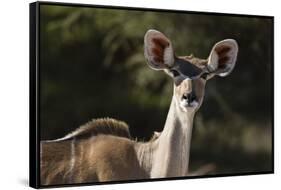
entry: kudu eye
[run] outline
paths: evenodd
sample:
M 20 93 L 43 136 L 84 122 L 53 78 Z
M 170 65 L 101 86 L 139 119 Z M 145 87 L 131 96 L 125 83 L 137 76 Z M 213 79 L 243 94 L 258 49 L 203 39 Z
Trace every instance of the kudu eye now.
M 180 73 L 179 72 L 173 69 L 169 71 L 174 75 L 172 76 L 176 77 L 180 75 Z

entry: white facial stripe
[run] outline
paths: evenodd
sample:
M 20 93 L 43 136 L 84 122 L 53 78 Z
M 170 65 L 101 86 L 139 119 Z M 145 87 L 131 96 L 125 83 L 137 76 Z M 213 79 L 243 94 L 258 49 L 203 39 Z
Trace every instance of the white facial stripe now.
M 75 166 L 75 158 L 76 160 L 75 155 L 75 138 L 73 138 L 70 144 L 71 144 L 70 149 L 70 160 L 69 173 L 70 173 L 69 177 L 69 181 L 72 182 L 73 180 L 74 175 L 73 171 L 74 172 L 73 170 Z

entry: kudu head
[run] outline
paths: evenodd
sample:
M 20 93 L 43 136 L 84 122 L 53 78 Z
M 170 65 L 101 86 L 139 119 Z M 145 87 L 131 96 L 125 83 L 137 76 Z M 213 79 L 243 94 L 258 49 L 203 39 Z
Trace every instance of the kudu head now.
M 173 98 L 175 98 L 176 103 L 182 112 L 197 111 L 201 105 L 203 100 L 206 81 L 217 75 L 221 77 L 227 76 L 234 68 L 238 51 L 238 46 L 235 40 L 231 39 L 222 40 L 214 45 L 207 59 L 200 59 L 193 56 L 176 56 L 173 49 L 171 41 L 166 36 L 160 32 L 155 30 L 148 30 L 144 38 L 144 52 L 148 65 L 155 70 L 162 70 L 174 79 L 174 91 Z

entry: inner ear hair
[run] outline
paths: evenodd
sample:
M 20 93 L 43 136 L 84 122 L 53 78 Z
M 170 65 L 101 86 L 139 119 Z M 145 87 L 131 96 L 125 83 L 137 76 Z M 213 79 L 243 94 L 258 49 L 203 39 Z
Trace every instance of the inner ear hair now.
M 154 61 L 163 63 L 167 62 L 167 58 L 166 57 L 171 55 L 165 55 L 169 53 L 168 51 L 167 53 L 167 48 L 169 48 L 170 43 L 166 39 L 158 37 L 159 38 L 153 38 L 152 40 L 155 45 L 152 48 L 152 52 L 155 56 L 154 57 Z
M 151 29 L 146 32 L 144 39 L 144 50 L 145 56 L 149 65 L 152 69 L 158 70 L 162 70 L 173 66 L 174 62 L 174 54 L 171 42 L 170 41 L 165 35 L 158 31 Z
M 221 69 L 225 68 L 227 66 L 226 64 L 229 60 L 230 58 L 228 54 L 228 53 L 231 49 L 232 48 L 226 45 L 224 45 L 222 46 L 216 47 L 215 50 L 218 55 L 218 68 Z

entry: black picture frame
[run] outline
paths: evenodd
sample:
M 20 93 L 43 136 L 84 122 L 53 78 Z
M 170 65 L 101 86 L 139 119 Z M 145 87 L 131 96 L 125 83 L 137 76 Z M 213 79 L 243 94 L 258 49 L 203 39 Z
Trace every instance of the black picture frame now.
M 198 12 L 182 10 L 171 10 L 150 8 L 109 6 L 72 3 L 42 2 L 39 2 L 30 3 L 30 19 L 29 27 L 30 35 L 30 93 L 29 97 L 30 105 L 29 122 L 30 120 L 29 139 L 29 150 L 30 148 L 29 157 L 29 185 L 34 188 L 66 187 L 71 186 L 96 185 L 123 183 L 129 183 L 153 181 L 184 179 L 205 178 L 213 177 L 236 176 L 247 175 L 266 174 L 270 174 L 274 173 L 274 16 L 252 15 L 233 14 L 209 12 Z M 271 145 L 272 149 L 271 162 L 272 167 L 270 171 L 250 172 L 227 174 L 222 174 L 198 176 L 163 178 L 151 179 L 135 180 L 121 181 L 99 182 L 72 184 L 50 185 L 46 186 L 40 184 L 40 118 L 40 90 L 42 87 L 40 81 L 40 71 L 41 73 L 40 61 L 40 5 L 49 5 L 75 7 L 82 7 L 100 9 L 98 8 L 114 10 L 131 10 L 146 11 L 170 13 L 198 14 L 207 15 L 227 16 L 236 17 L 247 18 L 270 19 L 272 23 L 270 28 L 271 34 L 268 39 L 270 44 L 272 45 L 271 56 L 271 62 L 272 66 L 271 73 L 271 92 L 272 96 L 270 104 L 272 108 L 271 112 L 272 132 Z

